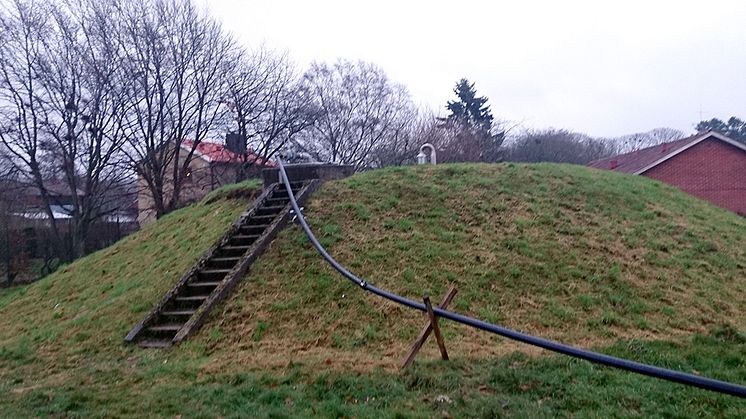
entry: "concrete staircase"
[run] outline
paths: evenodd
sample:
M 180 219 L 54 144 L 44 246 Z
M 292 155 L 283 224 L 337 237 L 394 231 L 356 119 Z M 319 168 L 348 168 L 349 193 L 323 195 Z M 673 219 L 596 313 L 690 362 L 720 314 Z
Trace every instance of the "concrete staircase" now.
M 212 308 L 224 299 L 245 276 L 251 265 L 292 217 L 292 212 L 286 187 L 278 182 L 268 186 L 250 209 L 238 219 L 218 242 L 207 251 L 200 259 L 175 285 L 148 314 L 145 318 L 136 325 L 125 338 L 126 343 L 134 343 L 146 348 L 165 348 L 177 344 L 199 328 Z M 299 204 L 303 203 L 319 185 L 320 180 L 299 180 L 290 184 Z

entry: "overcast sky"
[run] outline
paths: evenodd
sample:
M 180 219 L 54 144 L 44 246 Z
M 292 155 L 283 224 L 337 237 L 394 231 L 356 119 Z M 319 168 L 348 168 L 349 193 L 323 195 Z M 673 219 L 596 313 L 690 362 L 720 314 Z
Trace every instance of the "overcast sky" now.
M 415 1 L 403 0 L 345 1 L 261 0 L 257 1 L 209 0 L 209 9 L 248 47 L 261 44 L 287 52 L 302 69 L 313 61 L 333 61 L 339 58 L 370 61 L 382 67 L 391 79 L 407 86 L 414 101 L 443 114 L 446 101 L 453 98 L 452 88 L 462 76 L 476 83 L 477 92 L 488 97 L 495 118 L 519 122 L 526 128 L 554 127 L 571 129 L 595 136 L 616 136 L 667 126 L 689 132 L 700 118 L 746 116 L 746 1 L 618 1 L 614 6 L 605 1 Z

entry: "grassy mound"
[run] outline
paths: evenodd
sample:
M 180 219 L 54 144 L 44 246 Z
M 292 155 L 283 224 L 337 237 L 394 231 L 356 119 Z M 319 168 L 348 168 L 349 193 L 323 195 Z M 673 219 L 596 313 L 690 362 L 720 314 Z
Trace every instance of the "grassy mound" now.
M 744 416 L 746 402 L 555 356 L 537 357 L 540 351 L 447 322 L 442 324 L 453 363 L 438 362 L 435 344 L 427 343 L 413 370 L 401 375 L 393 372 L 425 320 L 423 316 L 363 293 L 328 269 L 296 226 L 283 230 L 228 301 L 216 309 L 198 334 L 170 351 L 145 351 L 122 343 L 123 336 L 247 206 L 246 185 L 217 192 L 200 203 L 176 212 L 115 245 L 82 259 L 29 287 L 0 291 L 0 410 L 10 416 L 87 415 L 239 416 L 250 411 L 259 416 L 434 416 L 446 411 L 457 416 L 495 415 L 554 416 L 569 412 L 595 416 L 632 414 Z M 437 301 L 450 284 L 459 288 L 452 310 L 550 338 L 685 371 L 746 383 L 746 315 L 746 220 L 649 179 L 562 165 L 521 165 L 503 164 L 397 168 L 369 172 L 323 185 L 306 207 L 307 217 L 325 245 L 340 262 L 377 285 L 418 300 L 426 292 Z
M 122 346 L 122 338 L 136 322 L 141 319 L 174 283 L 250 204 L 251 200 L 221 199 L 218 194 L 200 203 L 174 212 L 115 244 L 60 269 L 53 274 L 26 287 L 3 290 L 0 295 L 0 371 L 7 372 L 7 360 L 16 361 L 26 366 L 35 366 L 36 362 L 47 363 L 54 371 L 70 369 L 90 354 L 103 354 L 118 356 L 131 352 L 130 348 Z M 254 182 L 243 187 L 258 193 L 259 185 Z
M 709 330 L 713 325 L 728 324 L 737 329 L 746 328 L 746 220 L 650 179 L 563 165 L 450 165 L 373 171 L 324 185 L 307 207 L 307 218 L 328 249 L 342 264 L 377 285 L 417 300 L 426 292 L 438 300 L 452 283 L 460 290 L 451 307 L 457 311 L 523 331 L 582 346 L 607 346 L 620 338 L 671 339 Z M 290 359 L 300 362 L 318 362 L 331 359 L 342 368 L 396 367 L 424 321 L 423 316 L 361 292 L 339 276 L 316 255 L 298 226 L 284 231 L 229 302 L 217 314 L 197 341 L 214 351 L 234 354 L 230 357 L 217 356 L 215 362 L 281 366 Z M 462 326 L 444 323 L 446 338 L 453 356 L 478 357 L 509 353 L 522 346 Z

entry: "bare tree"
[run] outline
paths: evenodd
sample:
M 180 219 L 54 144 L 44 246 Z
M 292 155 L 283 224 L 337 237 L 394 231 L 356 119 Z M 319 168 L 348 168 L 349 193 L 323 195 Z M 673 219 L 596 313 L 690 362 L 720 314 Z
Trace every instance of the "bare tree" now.
M 57 243 L 58 255 L 65 258 L 83 256 L 90 225 L 102 216 L 111 185 L 121 180 L 124 173 L 118 166 L 123 138 L 121 120 L 123 112 L 119 53 L 110 36 L 117 29 L 110 23 L 108 10 L 91 1 L 69 2 L 64 5 L 18 1 L 3 16 L 3 28 L 15 31 L 0 48 L 2 72 L 0 92 L 6 116 L 17 123 L 1 128 L 0 139 L 13 154 L 13 160 L 21 175 L 35 188 L 39 190 L 53 240 Z M 64 208 L 72 218 L 68 241 L 64 240 L 53 207 L 59 209 L 58 203 L 49 191 L 49 183 L 65 185 L 71 199 Z
M 410 112 L 413 105 L 405 88 L 401 85 L 391 82 L 380 68 L 372 64 L 360 61 L 355 63 L 341 60 L 331 66 L 323 63 L 313 63 L 304 76 L 304 82 L 319 113 L 315 123 L 296 144 L 303 150 L 315 156 L 320 160 L 351 165 L 358 169 L 372 165 L 371 152 L 389 140 L 400 128 L 399 123 L 402 119 L 402 114 Z
M 608 156 L 614 153 L 613 147 L 606 141 L 594 139 L 586 135 L 573 132 L 563 129 L 550 128 L 542 130 L 528 130 L 519 135 L 505 150 L 505 160 L 520 162 L 556 162 L 578 164 L 586 164 L 590 161 Z
M 234 117 L 234 133 L 240 136 L 248 147 L 264 162 L 270 159 L 296 136 L 314 122 L 316 111 L 288 58 L 286 54 L 277 54 L 263 47 L 251 54 L 241 50 L 235 59 L 232 79 L 228 84 L 228 98 L 226 102 Z M 253 164 L 254 160 L 247 160 L 239 177 Z
M 370 159 L 372 167 L 382 167 L 415 163 L 420 146 L 428 142 L 438 142 L 438 136 L 441 130 L 437 126 L 435 117 L 430 111 L 412 108 L 400 113 L 389 135 L 371 153 Z
M 14 213 L 17 209 L 18 199 L 17 200 L 18 193 L 17 170 L 12 161 L 12 156 L 10 152 L 4 145 L 0 144 L 0 263 L 5 274 L 6 283 L 9 287 L 13 282 L 17 275 L 17 271 L 14 263 L 19 251 L 17 236 L 13 230 L 13 221 Z
M 121 151 L 124 140 L 122 121 L 125 105 L 122 86 L 126 86 L 127 80 L 121 77 L 121 51 L 108 35 L 118 28 L 108 17 L 109 8 L 87 1 L 71 5 L 72 9 L 55 7 L 52 12 L 56 30 L 54 37 L 46 41 L 46 51 L 40 72 L 43 76 L 43 86 L 48 100 L 49 118 L 44 125 L 49 156 L 58 160 L 60 175 L 72 193 L 71 212 L 73 223 L 71 236 L 73 256 L 78 257 L 84 254 L 90 225 L 108 212 L 107 203 L 112 197 L 108 192 L 128 174 L 121 169 Z
M 235 45 L 231 36 L 224 32 L 219 22 L 201 13 L 190 0 L 155 0 L 143 3 L 134 1 L 122 2 L 119 6 L 123 26 L 120 39 L 124 52 L 124 72 L 131 80 L 127 93 L 127 156 L 153 199 L 153 207 L 158 217 L 180 206 L 181 192 L 195 149 L 212 131 L 223 116 L 226 108 L 221 105 L 226 95 L 227 67 L 224 61 L 232 55 Z M 191 145 L 184 155 L 181 151 L 185 139 L 192 139 Z
M 675 129 L 662 127 L 664 128 L 656 128 L 646 132 L 631 134 L 609 139 L 607 140 L 615 150 L 615 154 L 629 152 L 684 138 L 686 135 L 681 131 Z
M 60 232 L 51 207 L 52 200 L 45 184 L 49 168 L 44 162 L 52 160 L 47 158 L 44 145 L 45 137 L 44 127 L 49 124 L 51 110 L 48 105 L 49 99 L 43 85 L 45 75 L 41 73 L 45 59 L 46 40 L 54 37 L 54 28 L 49 21 L 50 7 L 38 3 L 16 0 L 5 9 L 0 17 L 0 107 L 0 141 L 12 155 L 12 160 L 24 177 L 38 189 L 42 200 L 54 243 L 61 248 L 62 244 Z
M 527 130 L 520 134 L 505 148 L 505 159 L 510 161 L 525 162 L 537 162 L 544 161 L 580 164 L 586 164 L 593 160 L 616 154 L 625 153 L 667 142 L 683 138 L 684 134 L 680 131 L 668 128 L 658 128 L 647 132 L 628 135 L 616 138 L 593 138 L 586 135 L 562 129 L 549 128 L 541 130 Z

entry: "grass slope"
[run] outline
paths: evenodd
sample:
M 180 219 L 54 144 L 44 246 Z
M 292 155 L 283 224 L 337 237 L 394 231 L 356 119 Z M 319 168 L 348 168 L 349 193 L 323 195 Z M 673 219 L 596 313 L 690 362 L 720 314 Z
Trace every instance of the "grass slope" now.
M 583 416 L 745 416 L 746 402 L 556 356 L 538 356 L 538 351 L 448 323 L 443 323 L 452 363 L 435 362 L 437 349 L 429 342 L 412 370 L 402 374 L 392 372 L 423 322 L 422 316 L 365 295 L 330 271 L 313 252 L 297 226 L 284 230 L 226 304 L 221 305 L 197 335 L 171 351 L 143 351 L 121 343 L 125 334 L 247 205 L 241 187 L 219 192 L 199 204 L 174 213 L 116 245 L 81 260 L 30 287 L 0 291 L 0 416 L 226 416 L 430 417 L 435 415 L 545 417 L 572 414 Z M 450 283 L 458 286 L 455 310 L 525 331 L 680 370 L 746 383 L 746 320 L 743 314 L 746 303 L 746 220 L 648 179 L 561 165 L 500 165 L 453 165 L 379 170 L 323 185 L 306 208 L 306 214 L 326 246 L 344 264 L 376 284 L 417 299 L 426 291 L 437 299 Z
M 324 185 L 307 207 L 307 218 L 330 251 L 344 265 L 375 284 L 417 300 L 426 292 L 438 299 L 452 283 L 460 289 L 452 307 L 459 312 L 542 336 L 587 347 L 612 345 L 619 338 L 672 339 L 726 324 L 738 330 L 746 330 L 746 220 L 650 179 L 566 165 L 507 165 L 450 165 L 373 171 Z M 233 298 L 213 317 L 212 330 L 196 340 L 211 350 L 234 354 L 216 357 L 216 363 L 282 366 L 288 359 L 322 361 L 330 357 L 341 368 L 396 367 L 424 321 L 422 316 L 363 293 L 337 275 L 317 256 L 298 227 L 283 231 L 274 245 L 253 269 L 251 280 L 243 283 Z M 453 356 L 478 357 L 504 354 L 527 347 L 446 322 L 445 334 Z
M 124 356 L 132 351 L 122 345 L 122 339 L 132 326 L 147 313 L 160 298 L 215 240 L 223 234 L 226 228 L 250 204 L 250 200 L 228 200 L 216 195 L 211 197 L 212 204 L 203 203 L 175 211 L 155 223 L 109 247 L 62 268 L 53 274 L 27 287 L 4 290 L 0 293 L 0 369 L 5 376 L 9 367 L 36 367 L 38 362 L 48 366 L 47 375 L 73 368 L 92 354 L 102 354 L 106 356 Z M 259 185 L 252 183 L 255 191 Z

